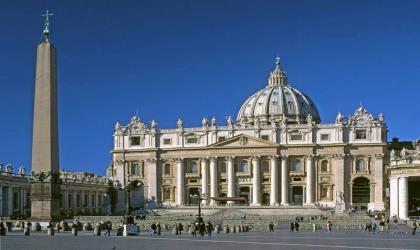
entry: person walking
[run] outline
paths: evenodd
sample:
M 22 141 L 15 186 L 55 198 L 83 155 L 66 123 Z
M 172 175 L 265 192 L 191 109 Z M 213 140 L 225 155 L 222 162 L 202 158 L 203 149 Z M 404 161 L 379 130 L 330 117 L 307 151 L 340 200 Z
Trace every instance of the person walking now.
M 107 222 L 105 226 L 106 231 L 104 235 L 106 235 L 110 236 L 110 233 L 112 226 L 111 227 L 111 222 Z
M 295 223 L 293 222 L 291 222 L 290 225 L 290 232 L 294 232 L 294 227 Z
M 412 227 L 412 235 L 414 236 L 416 232 L 417 226 L 416 222 L 413 222 L 411 229 Z
M 274 226 L 273 222 L 270 222 L 268 226 L 269 228 L 269 232 L 274 232 Z
M 162 229 L 159 221 L 156 226 L 157 226 L 157 235 L 161 235 L 161 229 Z
M 156 234 L 156 231 L 157 227 L 155 223 L 153 222 L 150 227 L 151 228 L 151 232 L 150 233 L 152 236 Z
M 204 222 L 201 222 L 199 225 L 199 232 L 201 237 L 203 238 L 205 233 L 206 229 Z
M 316 224 L 317 223 L 313 222 L 312 227 L 313 232 L 316 232 Z
M 209 239 L 211 239 L 211 234 L 213 230 L 213 226 L 210 221 L 209 221 L 206 226 L 206 229 Z
M 21 223 L 21 232 L 23 232 L 25 227 L 25 223 L 23 220 Z
M 180 235 L 182 235 L 183 227 L 182 223 L 178 223 L 179 236 Z
M 294 227 L 295 227 L 295 231 L 298 232 L 299 230 L 299 226 L 300 226 L 298 222 L 296 220 Z
M 191 223 L 190 227 L 189 228 L 189 232 L 192 236 L 194 239 L 196 236 L 196 227 L 195 223 Z

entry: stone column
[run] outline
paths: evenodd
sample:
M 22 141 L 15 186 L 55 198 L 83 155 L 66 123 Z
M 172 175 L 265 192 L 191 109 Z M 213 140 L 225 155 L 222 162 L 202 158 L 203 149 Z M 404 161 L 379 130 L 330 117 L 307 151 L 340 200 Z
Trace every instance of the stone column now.
M 158 163 L 158 159 L 149 159 L 147 160 L 148 166 L 148 172 L 147 170 L 148 176 L 148 198 L 150 199 L 148 202 L 150 207 L 157 207 L 157 206 L 160 201 L 160 191 L 159 193 L 160 185 L 160 179 Z
M 228 184 L 228 192 L 227 197 L 235 197 L 235 177 L 234 162 L 233 164 L 234 157 L 228 157 L 227 160 L 227 166 Z M 232 201 L 228 201 L 228 204 L 232 205 L 235 203 Z
M 281 161 L 281 205 L 285 206 L 289 205 L 289 182 L 288 184 L 289 176 L 287 160 L 287 156 L 282 156 Z
M 399 214 L 398 211 L 398 205 L 399 207 L 398 200 L 398 177 L 391 177 L 389 178 L 390 186 L 390 216 L 397 216 L 397 218 Z
M 177 160 L 177 205 L 182 206 L 184 205 L 185 189 L 185 185 L 184 166 L 184 162 L 182 158 L 181 158 Z
M 344 161 L 344 156 L 342 155 L 336 155 L 334 159 L 334 164 L 336 171 L 335 185 L 336 189 L 336 197 L 341 191 L 344 196 L 345 194 L 345 185 L 344 187 L 345 181 Z M 344 203 L 347 199 L 346 200 L 347 197 L 344 198 Z M 346 207 L 345 204 L 344 205 L 343 203 L 344 207 Z
M 408 177 L 400 177 L 398 183 L 398 187 L 399 195 L 398 193 L 399 203 L 398 211 L 399 213 L 399 218 L 405 220 L 409 219 L 408 218 Z
M 314 192 L 315 176 L 313 164 L 313 156 L 309 156 L 306 158 L 307 176 L 306 195 L 306 205 L 313 205 L 314 203 Z
M 20 191 L 20 214 L 23 215 L 24 213 L 24 188 L 22 187 L 21 186 Z
M 9 183 L 8 196 L 8 214 L 10 217 L 13 213 L 13 186 L 12 188 L 11 183 Z
M 253 201 L 251 205 L 256 206 L 261 206 L 261 182 L 260 163 L 260 158 L 258 157 L 253 157 L 252 159 L 253 177 L 252 182 L 253 180 Z
M 217 197 L 217 158 L 215 157 L 211 157 L 210 160 L 210 197 Z M 216 203 L 212 198 L 210 201 L 210 205 L 216 205 Z
M 201 161 L 201 194 L 209 195 L 208 192 L 208 173 L 207 160 L 206 158 L 202 158 Z M 207 205 L 209 200 L 205 199 L 201 201 L 203 205 Z
M 383 168 L 384 170 L 383 161 L 383 155 L 376 155 L 374 169 L 375 167 L 375 189 L 374 198 L 375 196 L 374 203 L 374 210 L 377 210 L 381 211 L 385 209 L 383 198 L 384 197 L 383 186 Z
M 270 159 L 271 182 L 270 201 L 270 205 L 273 206 L 277 206 L 279 205 L 278 194 L 278 188 L 279 190 L 278 183 L 279 176 L 278 169 L 278 156 L 272 156 Z
M 3 217 L 4 216 L 3 209 L 3 187 L 1 182 L 0 185 L 0 217 Z

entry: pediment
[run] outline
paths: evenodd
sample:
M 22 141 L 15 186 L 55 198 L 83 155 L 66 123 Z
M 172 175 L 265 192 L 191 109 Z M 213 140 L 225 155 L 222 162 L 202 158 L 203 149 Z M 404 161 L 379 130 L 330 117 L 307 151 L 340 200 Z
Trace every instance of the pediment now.
M 228 139 L 222 142 L 215 143 L 208 146 L 209 148 L 213 148 L 218 147 L 216 148 L 225 147 L 231 148 L 234 147 L 264 147 L 268 147 L 279 146 L 275 143 L 271 142 L 254 137 L 246 135 L 241 134 Z

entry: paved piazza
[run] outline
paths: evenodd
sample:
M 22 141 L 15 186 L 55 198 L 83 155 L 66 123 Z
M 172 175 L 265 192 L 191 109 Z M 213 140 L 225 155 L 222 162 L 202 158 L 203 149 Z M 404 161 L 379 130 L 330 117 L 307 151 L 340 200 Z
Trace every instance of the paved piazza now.
M 412 236 L 409 234 L 401 234 L 392 232 L 388 233 L 380 233 L 374 234 L 361 231 L 339 231 L 330 233 L 322 232 L 307 232 L 291 233 L 286 229 L 280 229 L 273 233 L 261 232 L 254 232 L 230 234 L 215 234 L 210 241 L 207 237 L 194 239 L 189 235 L 175 236 L 169 233 L 165 232 L 160 236 L 151 236 L 144 232 L 139 236 L 124 237 L 120 236 L 105 236 L 95 237 L 90 233 L 80 232 L 79 236 L 72 236 L 69 232 L 59 233 L 52 237 L 48 236 L 44 233 L 35 233 L 30 236 L 24 236 L 19 232 L 14 232 L 5 237 L 0 237 L 0 250 L 17 249 L 41 249 L 45 250 L 52 249 L 75 249 L 79 250 L 88 249 L 159 249 L 169 249 L 173 250 L 178 249 L 228 249 L 241 248 L 241 250 L 250 249 L 420 249 L 420 235 Z

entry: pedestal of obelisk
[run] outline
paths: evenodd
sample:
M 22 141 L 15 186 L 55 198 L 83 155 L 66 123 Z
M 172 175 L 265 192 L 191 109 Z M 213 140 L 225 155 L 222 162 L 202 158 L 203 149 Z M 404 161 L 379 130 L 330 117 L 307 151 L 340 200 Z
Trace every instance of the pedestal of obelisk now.
M 34 107 L 33 128 L 32 157 L 32 172 L 30 177 L 31 183 L 31 214 L 32 220 L 44 221 L 48 221 L 60 218 L 60 190 L 59 167 L 58 136 L 57 90 L 56 59 L 56 50 L 49 41 L 49 33 L 47 25 L 44 31 L 44 40 L 37 46 L 36 71 Z

